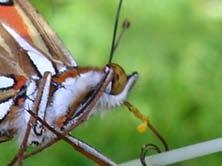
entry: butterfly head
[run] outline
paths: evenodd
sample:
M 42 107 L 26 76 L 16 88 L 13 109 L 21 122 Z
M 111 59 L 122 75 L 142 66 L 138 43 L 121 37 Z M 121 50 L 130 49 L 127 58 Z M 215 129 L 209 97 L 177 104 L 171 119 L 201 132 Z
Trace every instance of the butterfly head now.
M 124 91 L 125 88 L 130 85 L 130 87 L 129 87 L 130 89 L 133 85 L 133 84 L 136 80 L 138 76 L 138 73 L 137 72 L 133 72 L 131 75 L 127 75 L 123 68 L 118 64 L 114 63 L 112 63 L 108 65 L 112 68 L 112 69 L 114 73 L 113 75 L 111 91 L 110 94 L 115 95 L 117 95 Z
M 124 92 L 126 89 L 128 93 L 129 89 L 133 86 L 133 84 L 136 80 L 138 76 L 137 72 L 132 73 L 131 75 L 127 75 L 123 68 L 118 64 L 112 62 L 115 50 L 116 50 L 123 35 L 128 28 L 129 30 L 129 28 L 131 24 L 129 20 L 125 18 L 122 24 L 122 29 L 118 36 L 117 37 L 117 32 L 119 21 L 121 8 L 122 4 L 122 0 L 120 0 L 119 3 L 116 14 L 112 41 L 110 53 L 108 64 L 109 67 L 111 67 L 114 73 L 113 77 L 111 90 L 110 94 L 113 95 L 118 95 L 125 94 Z

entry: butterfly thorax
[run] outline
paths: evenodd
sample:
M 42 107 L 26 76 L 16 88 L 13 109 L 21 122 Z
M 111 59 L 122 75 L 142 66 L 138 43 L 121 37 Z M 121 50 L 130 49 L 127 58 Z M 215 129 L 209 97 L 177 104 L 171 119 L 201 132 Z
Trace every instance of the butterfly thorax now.
M 37 115 L 44 120 L 50 125 L 58 130 L 63 130 L 64 126 L 68 127 L 68 122 L 73 120 L 78 117 L 76 113 L 77 108 L 84 102 L 92 91 L 97 87 L 101 80 L 104 76 L 104 69 L 86 68 L 72 68 L 58 74 L 50 76 L 49 83 L 46 82 L 45 87 L 46 90 L 43 93 L 38 110 Z M 41 79 L 35 76 L 26 81 L 25 89 L 24 87 L 18 91 L 19 96 L 16 97 L 16 99 L 12 99 L 12 101 L 16 101 L 11 107 L 15 107 L 15 111 L 11 112 L 11 110 L 8 111 L 8 114 L 4 121 L 8 121 L 4 123 L 7 124 L 11 121 L 9 126 L 13 126 L 12 128 L 16 130 L 16 134 L 20 140 L 24 135 L 25 128 L 31 116 L 26 110 L 32 110 L 35 104 L 35 100 L 39 89 L 39 83 Z M 29 138 L 30 139 L 29 144 L 34 143 L 41 143 L 42 141 L 51 137 L 51 134 L 47 133 L 42 125 L 41 126 L 37 121 L 33 126 L 31 134 Z M 10 120 L 9 118 L 14 117 Z M 9 128 L 6 129 L 9 130 Z

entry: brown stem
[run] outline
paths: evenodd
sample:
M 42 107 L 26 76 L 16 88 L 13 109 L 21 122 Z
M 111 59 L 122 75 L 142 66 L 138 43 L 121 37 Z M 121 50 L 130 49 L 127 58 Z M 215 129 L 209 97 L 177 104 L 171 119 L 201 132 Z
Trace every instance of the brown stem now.
M 147 125 L 151 130 L 156 137 L 160 140 L 164 147 L 165 151 L 168 151 L 169 149 L 168 145 L 165 140 L 160 134 L 157 130 L 151 123 L 147 123 Z

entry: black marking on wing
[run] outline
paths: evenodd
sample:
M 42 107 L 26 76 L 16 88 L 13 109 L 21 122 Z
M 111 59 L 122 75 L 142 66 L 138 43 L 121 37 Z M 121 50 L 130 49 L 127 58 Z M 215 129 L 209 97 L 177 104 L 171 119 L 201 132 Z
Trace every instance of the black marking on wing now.
M 42 136 L 43 132 L 43 126 L 38 123 L 35 123 L 34 128 L 33 126 L 33 130 L 36 136 Z
M 53 67 L 55 71 L 55 75 L 59 73 L 59 71 L 56 65 L 52 60 L 51 62 Z M 48 58 L 48 60 L 49 60 L 49 59 Z
M 13 98 L 11 97 L 7 97 L 9 98 L 6 98 L 2 100 L 0 100 L 0 104 L 4 103 Z
M 27 86 L 23 86 L 19 91 L 17 95 L 15 96 L 14 101 L 15 104 L 13 105 L 19 105 L 18 101 L 19 101 L 20 98 L 22 98 L 26 99 L 27 98 L 26 93 Z
M 5 6 L 13 6 L 13 4 L 14 4 L 12 0 L 0 0 L 0 5 Z

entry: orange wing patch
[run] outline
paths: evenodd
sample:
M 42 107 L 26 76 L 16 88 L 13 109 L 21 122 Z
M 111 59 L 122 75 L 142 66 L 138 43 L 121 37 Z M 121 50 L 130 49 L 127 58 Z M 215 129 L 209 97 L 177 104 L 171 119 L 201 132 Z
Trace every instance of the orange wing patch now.
M 22 37 L 31 42 L 32 41 L 27 30 L 27 28 L 17 10 L 14 6 L 1 6 L 0 4 L 0 21 L 4 21 L 2 22 L 6 23 L 11 27 L 17 31 Z
M 15 90 L 19 90 L 20 89 L 26 84 L 27 80 L 27 78 L 23 76 L 16 75 L 15 77 L 16 83 L 13 87 Z

